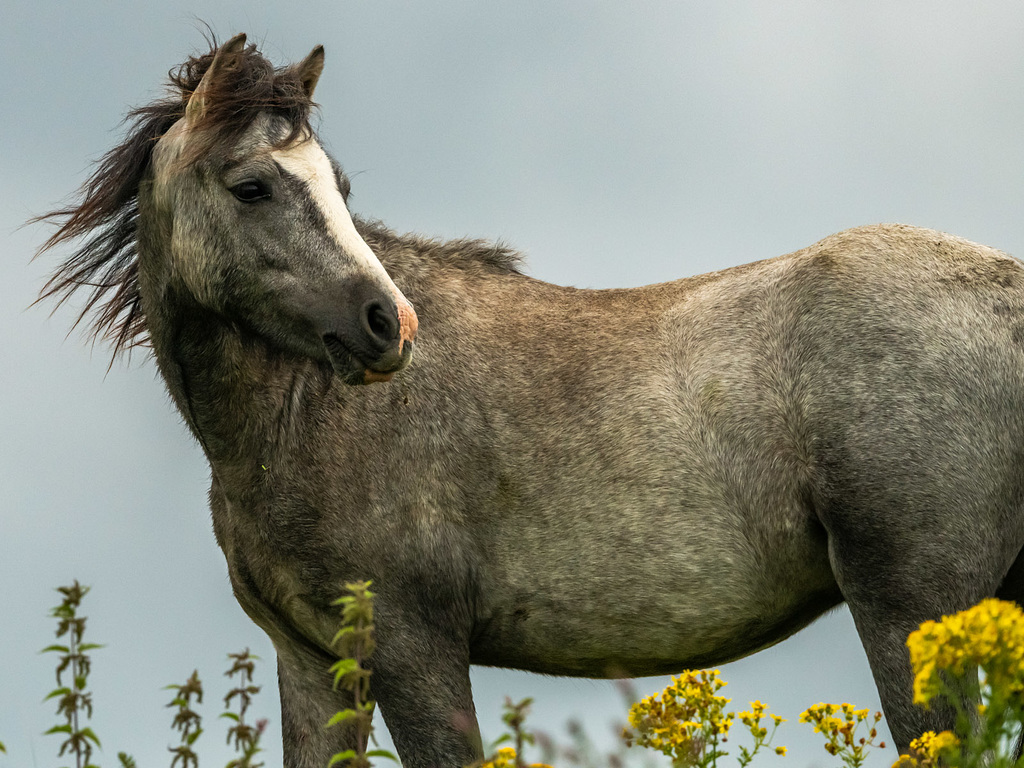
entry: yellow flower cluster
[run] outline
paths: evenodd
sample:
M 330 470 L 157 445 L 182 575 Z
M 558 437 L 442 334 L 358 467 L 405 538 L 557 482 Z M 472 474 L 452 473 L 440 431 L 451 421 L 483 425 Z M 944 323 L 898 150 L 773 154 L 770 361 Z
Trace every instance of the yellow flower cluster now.
M 881 711 L 875 713 L 868 735 L 858 739 L 855 734 L 860 724 L 870 717 L 870 709 L 857 709 L 847 703 L 836 705 L 828 703 L 820 703 L 805 710 L 799 717 L 799 722 L 813 723 L 815 732 L 820 733 L 828 739 L 824 747 L 831 755 L 842 755 L 848 764 L 859 765 L 865 760 L 867 748 L 875 746 L 874 740 L 878 735 L 876 726 L 882 717 Z M 886 743 L 882 742 L 877 746 L 884 748 Z
M 633 705 L 629 713 L 629 723 L 637 732 L 626 730 L 623 735 L 628 746 L 637 745 L 652 748 L 678 760 L 684 760 L 689 764 L 700 764 L 708 746 L 714 747 L 719 738 L 727 735 L 731 727 L 734 715 L 723 710 L 729 699 L 716 694 L 726 683 L 720 679 L 718 670 L 685 671 L 673 680 L 662 693 L 650 696 Z
M 673 679 L 661 694 L 648 697 L 633 705 L 629 714 L 629 722 L 634 730 L 626 729 L 623 734 L 627 746 L 637 745 L 654 749 L 673 758 L 673 765 L 694 766 L 710 766 L 727 753 L 719 749 L 719 745 L 727 741 L 730 730 L 737 716 L 755 738 L 752 749 L 740 747 L 740 766 L 746 766 L 761 747 L 770 743 L 771 734 L 761 723 L 765 716 L 766 705 L 759 701 L 751 702 L 750 710 L 738 713 L 724 711 L 730 700 L 717 694 L 726 684 L 719 676 L 718 670 L 685 671 Z M 769 716 L 774 723 L 771 733 L 784 719 L 774 714 Z M 785 755 L 786 747 L 775 747 L 776 754 Z
M 748 728 L 755 739 L 765 739 L 768 735 L 768 730 L 760 725 L 763 718 L 766 705 L 757 700 L 750 703 L 751 710 L 740 712 L 737 716 L 744 725 Z M 784 719 L 777 715 L 773 714 L 769 716 L 777 727 Z M 785 754 L 785 747 L 776 748 L 777 754 Z
M 910 745 L 912 755 L 901 755 L 891 768 L 937 768 L 941 765 L 950 765 L 959 752 L 960 742 L 956 735 L 949 731 L 943 731 L 937 734 L 932 731 L 927 731 L 918 738 L 913 740 Z
M 770 741 L 770 735 L 768 729 L 762 726 L 761 722 L 764 716 L 766 705 L 756 700 L 750 703 L 751 709 L 737 714 L 738 718 L 747 728 L 755 739 L 755 751 L 762 745 Z M 775 714 L 769 715 L 773 723 L 772 733 L 785 719 Z M 786 746 L 778 746 L 773 749 L 777 755 L 786 755 Z M 747 752 L 741 748 L 742 755 L 747 756 Z M 742 759 L 741 763 L 746 764 Z
M 517 760 L 516 749 L 512 747 L 506 747 L 498 750 L 493 759 L 484 763 L 480 768 L 517 768 Z M 553 768 L 545 764 L 535 763 L 526 767 L 529 768 Z
M 947 730 L 937 734 L 931 731 L 926 732 L 920 737 L 911 742 L 911 749 L 926 757 L 937 759 L 943 756 L 947 756 L 949 752 L 959 747 L 960 742 L 956 735 Z
M 1019 697 L 1024 690 L 1024 611 L 1014 603 L 995 599 L 987 599 L 970 609 L 937 621 L 927 621 L 908 637 L 907 644 L 914 673 L 914 702 L 926 706 L 932 699 L 943 692 L 944 683 L 940 673 L 945 672 L 955 677 L 964 677 L 976 665 L 984 669 L 986 685 L 1008 697 Z

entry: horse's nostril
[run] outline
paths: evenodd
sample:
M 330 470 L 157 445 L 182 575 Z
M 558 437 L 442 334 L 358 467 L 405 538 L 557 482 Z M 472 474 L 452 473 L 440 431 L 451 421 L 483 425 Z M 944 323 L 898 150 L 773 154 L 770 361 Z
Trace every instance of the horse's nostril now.
M 386 348 L 399 338 L 400 326 L 397 313 L 377 301 L 370 301 L 363 308 L 363 323 L 364 329 L 377 345 Z

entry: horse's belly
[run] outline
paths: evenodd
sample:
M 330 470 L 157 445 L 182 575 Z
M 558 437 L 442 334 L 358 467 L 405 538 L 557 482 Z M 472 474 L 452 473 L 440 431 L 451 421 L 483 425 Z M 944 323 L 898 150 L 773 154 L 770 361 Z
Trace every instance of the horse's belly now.
M 616 573 L 587 573 L 587 567 L 580 567 L 580 577 L 535 590 L 509 589 L 512 599 L 497 603 L 481 623 L 471 653 L 473 664 L 510 667 L 543 673 L 596 677 L 644 676 L 720 664 L 752 653 L 788 637 L 843 600 L 828 566 L 827 556 L 793 565 L 784 581 L 768 578 L 767 572 L 716 564 L 702 573 L 655 574 L 642 567 Z M 537 582 L 548 581 L 540 573 Z

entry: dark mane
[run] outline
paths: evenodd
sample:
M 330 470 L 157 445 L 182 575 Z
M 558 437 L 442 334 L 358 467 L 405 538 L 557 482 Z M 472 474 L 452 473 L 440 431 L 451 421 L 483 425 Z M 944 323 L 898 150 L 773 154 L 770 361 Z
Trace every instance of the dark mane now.
M 38 301 L 56 296 L 59 307 L 81 287 L 91 288 L 84 307 L 75 322 L 76 326 L 95 309 L 96 314 L 91 323 L 92 336 L 112 342 L 115 354 L 148 343 L 146 325 L 139 298 L 137 257 L 138 191 L 149 167 L 154 144 L 184 115 L 187 104 L 212 62 L 219 44 L 211 38 L 211 49 L 169 72 L 169 97 L 131 111 L 124 120 L 129 124 L 124 142 L 105 154 L 72 203 L 31 220 L 54 222 L 59 227 L 38 250 L 37 257 L 57 245 L 84 237 L 88 238 L 59 266 L 42 290 Z M 231 144 L 240 137 L 260 112 L 271 111 L 287 118 L 292 131 L 279 142 L 283 145 L 310 131 L 309 116 L 313 107 L 294 68 L 275 68 L 254 46 L 250 45 L 236 54 L 229 73 L 208 94 L 202 120 L 195 128 L 199 139 L 190 160 L 221 143 Z
M 387 257 L 387 252 L 396 249 L 411 249 L 420 255 L 428 257 L 447 266 L 463 269 L 480 269 L 496 273 L 521 273 L 523 257 L 521 253 L 501 243 L 482 239 L 462 238 L 447 241 L 423 236 L 412 233 L 398 234 L 378 220 L 368 220 L 352 216 L 359 233 L 375 253 L 383 260 Z

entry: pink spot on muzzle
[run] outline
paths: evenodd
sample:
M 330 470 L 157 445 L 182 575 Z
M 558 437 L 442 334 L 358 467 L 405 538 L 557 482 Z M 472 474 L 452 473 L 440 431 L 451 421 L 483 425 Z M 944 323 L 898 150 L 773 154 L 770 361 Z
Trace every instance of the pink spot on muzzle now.
M 399 354 L 404 351 L 406 342 L 412 343 L 415 339 L 418 329 L 418 318 L 412 306 L 396 286 L 393 291 L 400 325 L 399 334 Z M 367 384 L 390 381 L 394 375 L 394 371 L 388 372 L 379 372 L 368 369 L 364 371 L 364 383 Z
M 414 341 L 418 330 L 418 318 L 412 306 L 397 288 L 394 289 L 394 297 L 396 302 L 400 326 L 400 352 L 404 349 L 405 343 Z

